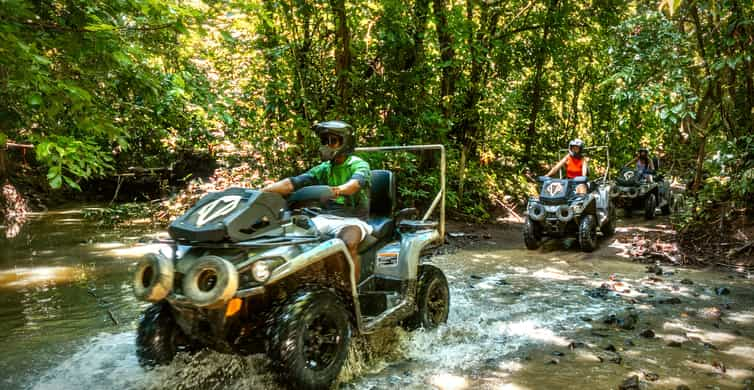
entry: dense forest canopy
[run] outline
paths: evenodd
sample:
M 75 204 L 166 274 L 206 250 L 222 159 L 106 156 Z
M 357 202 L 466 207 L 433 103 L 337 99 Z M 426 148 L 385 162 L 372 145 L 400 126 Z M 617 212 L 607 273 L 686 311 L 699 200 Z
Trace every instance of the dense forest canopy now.
M 451 0 L 396 0 L 184 1 L 170 0 L 66 1 L 1 0 L 0 4 L 0 143 L 10 141 L 34 144 L 36 162 L 44 167 L 51 187 L 78 187 L 82 180 L 114 173 L 127 166 L 164 167 L 191 150 L 246 150 L 252 163 L 272 179 L 301 170 L 315 159 L 309 126 L 319 120 L 342 119 L 353 124 L 363 145 L 441 143 L 449 147 L 449 203 L 459 215 L 486 217 L 489 206 L 509 195 L 516 200 L 526 196 L 525 168 L 538 175 L 558 159 L 569 138 L 580 137 L 590 145 L 610 145 L 610 168 L 624 164 L 641 144 L 660 156 L 667 171 L 690 183 L 701 206 L 731 201 L 740 206 L 754 201 L 754 61 L 754 4 L 739 0 L 630 1 L 516 0 L 505 1 Z M 393 163 L 401 178 L 401 195 L 407 201 L 425 201 L 437 177 L 417 174 L 435 163 L 432 155 L 421 155 Z M 593 154 L 596 174 L 609 165 L 603 152 Z M 0 156 L 0 175 L 8 175 L 12 157 Z M 688 218 L 699 218 L 703 210 L 692 207 Z

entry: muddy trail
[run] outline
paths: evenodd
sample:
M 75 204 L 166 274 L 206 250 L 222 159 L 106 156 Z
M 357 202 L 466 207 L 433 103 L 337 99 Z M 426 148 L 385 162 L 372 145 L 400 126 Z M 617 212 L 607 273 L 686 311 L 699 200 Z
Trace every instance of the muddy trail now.
M 400 387 L 410 389 L 485 389 L 620 388 L 751 388 L 754 375 L 754 282 L 749 275 L 637 263 L 627 259 L 633 245 L 644 233 L 668 228 L 661 218 L 649 223 L 638 218 L 620 221 L 616 236 L 600 241 L 600 250 L 585 255 L 573 244 L 551 241 L 538 251 L 525 251 L 518 226 L 479 227 L 462 224 L 451 227 L 450 245 L 432 260 L 447 273 L 451 289 L 451 311 L 447 324 L 433 331 L 406 332 L 399 328 L 387 329 L 370 336 L 355 339 L 338 387 L 346 389 L 379 389 Z M 3 242 L 0 251 L 0 337 L 5 351 L 0 357 L 0 389 L 223 389 L 278 388 L 267 358 L 261 355 L 239 357 L 204 351 L 192 356 L 180 355 L 171 365 L 147 372 L 138 367 L 133 344 L 137 319 L 145 305 L 135 300 L 130 290 L 131 268 L 140 254 L 156 248 L 139 243 L 156 232 L 136 227 L 105 232 L 81 219 L 81 211 L 72 210 L 35 215 L 14 241 Z

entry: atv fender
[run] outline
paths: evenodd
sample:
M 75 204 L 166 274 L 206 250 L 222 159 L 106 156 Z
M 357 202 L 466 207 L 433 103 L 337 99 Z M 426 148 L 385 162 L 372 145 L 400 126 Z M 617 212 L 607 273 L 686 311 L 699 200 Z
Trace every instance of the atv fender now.
M 440 240 L 439 231 L 434 230 L 428 230 L 409 233 L 404 233 L 401 238 L 401 248 L 398 261 L 399 267 L 397 276 L 403 280 L 417 280 L 419 265 L 422 251 L 430 244 Z
M 360 312 L 358 302 L 358 294 L 354 263 L 344 242 L 338 238 L 333 238 L 305 251 L 274 270 L 270 278 L 265 284 L 264 289 L 275 289 L 282 288 L 286 290 L 295 289 L 300 286 L 287 286 L 291 281 L 301 281 L 301 283 L 314 282 L 321 286 L 335 289 L 355 318 L 357 328 L 361 327 Z

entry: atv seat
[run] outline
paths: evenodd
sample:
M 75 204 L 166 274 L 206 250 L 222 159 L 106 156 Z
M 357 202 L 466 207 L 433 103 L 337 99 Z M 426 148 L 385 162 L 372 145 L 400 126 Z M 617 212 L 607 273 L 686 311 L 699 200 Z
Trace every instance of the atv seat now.
M 392 172 L 387 170 L 371 170 L 371 177 L 370 206 L 370 214 L 367 222 L 372 226 L 373 230 L 372 235 L 379 240 L 390 236 L 394 232 L 395 228 L 393 216 L 396 200 L 396 187 L 395 178 Z

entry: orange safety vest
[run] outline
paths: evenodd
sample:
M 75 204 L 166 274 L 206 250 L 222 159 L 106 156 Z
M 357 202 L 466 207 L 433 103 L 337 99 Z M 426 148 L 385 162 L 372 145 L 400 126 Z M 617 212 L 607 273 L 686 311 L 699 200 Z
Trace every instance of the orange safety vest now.
M 584 158 L 576 158 L 570 155 L 567 156 L 566 167 L 566 176 L 569 180 L 582 175 L 583 171 Z

